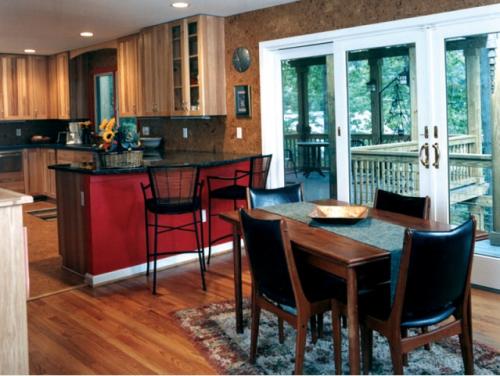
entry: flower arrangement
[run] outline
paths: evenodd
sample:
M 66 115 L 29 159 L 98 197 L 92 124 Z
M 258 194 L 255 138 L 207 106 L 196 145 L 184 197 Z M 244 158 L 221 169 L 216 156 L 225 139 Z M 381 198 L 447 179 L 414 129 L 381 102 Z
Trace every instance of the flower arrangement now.
M 114 117 L 109 120 L 104 118 L 99 126 L 99 134 L 100 138 L 99 149 L 105 152 L 130 151 L 140 147 L 140 143 L 139 136 L 135 128 L 130 126 L 121 126 L 116 123 L 116 119 Z

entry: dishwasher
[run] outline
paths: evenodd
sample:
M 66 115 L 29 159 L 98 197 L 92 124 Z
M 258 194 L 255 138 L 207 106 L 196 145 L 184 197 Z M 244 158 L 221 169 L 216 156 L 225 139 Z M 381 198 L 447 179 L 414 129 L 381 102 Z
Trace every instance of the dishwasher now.
M 26 192 L 25 191 L 24 177 L 23 168 L 23 154 L 22 150 L 10 150 L 8 151 L 0 151 L 0 188 L 3 188 L 22 193 Z

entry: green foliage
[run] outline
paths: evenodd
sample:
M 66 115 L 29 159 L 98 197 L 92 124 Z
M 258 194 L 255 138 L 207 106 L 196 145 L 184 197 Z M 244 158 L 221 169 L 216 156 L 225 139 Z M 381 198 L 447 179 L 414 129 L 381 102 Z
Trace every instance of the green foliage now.
M 447 110 L 449 135 L 462 135 L 468 133 L 467 116 L 467 84 L 466 79 L 465 56 L 463 50 L 451 50 L 446 52 L 446 60 L 447 102 Z

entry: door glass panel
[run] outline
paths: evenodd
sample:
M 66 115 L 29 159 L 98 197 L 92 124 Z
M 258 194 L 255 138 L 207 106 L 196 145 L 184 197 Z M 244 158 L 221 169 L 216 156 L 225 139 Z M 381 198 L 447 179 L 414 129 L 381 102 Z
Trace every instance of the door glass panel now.
M 497 206 L 500 201 L 500 165 L 499 160 L 500 142 L 493 140 L 500 140 L 500 95 L 499 48 L 500 34 L 494 33 L 446 40 L 446 79 L 449 173 L 450 223 L 459 225 L 472 214 L 478 219 L 478 229 L 490 232 L 500 232 L 500 211 Z M 477 252 L 500 257 L 498 249 L 488 249 L 478 244 Z
M 415 55 L 415 44 L 393 46 L 348 52 L 348 64 L 347 68 L 351 172 L 351 203 L 372 205 L 375 192 L 377 188 L 401 194 L 415 196 L 419 195 L 418 134 L 416 110 Z
M 188 24 L 189 58 L 189 69 L 190 91 L 190 111 L 199 111 L 199 73 L 198 50 L 197 23 L 198 22 L 193 22 Z
M 333 128 L 333 55 L 313 57 L 282 61 L 283 109 L 285 184 L 303 183 L 306 200 L 312 200 L 332 197 L 336 196 L 335 144 L 334 133 L 329 131 Z
M 114 77 L 113 73 L 107 73 L 105 74 L 100 74 L 95 76 L 95 123 L 100 124 L 103 119 L 109 119 L 115 116 L 114 89 Z
M 181 42 L 182 38 L 181 29 L 181 25 L 173 26 L 171 30 L 172 46 L 173 71 L 174 97 L 174 111 L 183 111 L 183 91 L 182 74 L 183 76 L 182 67 L 182 57 Z

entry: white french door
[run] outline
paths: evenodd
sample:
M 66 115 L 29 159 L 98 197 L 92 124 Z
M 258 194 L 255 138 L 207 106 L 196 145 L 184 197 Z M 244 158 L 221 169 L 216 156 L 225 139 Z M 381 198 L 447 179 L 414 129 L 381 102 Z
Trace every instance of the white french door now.
M 334 43 L 335 69 L 335 95 L 337 130 L 338 197 L 342 200 L 371 206 L 376 188 L 409 195 L 433 196 L 432 184 L 434 172 L 429 166 L 430 153 L 428 128 L 433 123 L 432 98 L 429 94 L 429 76 L 433 74 L 429 69 L 428 31 L 420 28 L 411 28 L 401 32 L 388 31 L 368 35 L 347 37 Z
M 408 19 L 264 42 L 260 44 L 262 151 L 276 155 L 271 174 L 270 187 L 283 185 L 283 122 L 280 64 L 286 56 L 303 56 L 300 51 L 314 51 L 317 46 L 326 45 L 333 50 L 334 123 L 337 187 L 336 197 L 344 201 L 370 204 L 374 191 L 378 187 L 409 195 L 431 196 L 431 219 L 456 224 L 463 222 L 471 213 L 478 218 L 479 228 L 489 234 L 493 241 L 486 240 L 477 243 L 472 282 L 500 290 L 500 247 L 493 245 L 500 240 L 500 4 Z

